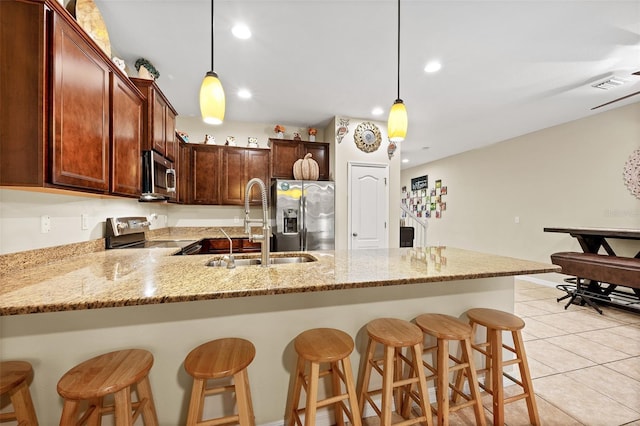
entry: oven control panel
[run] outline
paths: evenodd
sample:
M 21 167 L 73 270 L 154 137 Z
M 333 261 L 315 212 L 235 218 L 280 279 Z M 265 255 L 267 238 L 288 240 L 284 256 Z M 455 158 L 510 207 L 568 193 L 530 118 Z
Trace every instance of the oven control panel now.
M 120 217 L 118 218 L 107 218 L 106 223 L 106 236 L 118 236 L 148 231 L 150 226 L 150 221 L 145 217 Z

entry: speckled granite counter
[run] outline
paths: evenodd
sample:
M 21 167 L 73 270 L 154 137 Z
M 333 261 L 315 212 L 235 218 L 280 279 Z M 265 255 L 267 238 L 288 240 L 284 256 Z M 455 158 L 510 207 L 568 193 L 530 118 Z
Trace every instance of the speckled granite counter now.
M 267 268 L 256 266 L 240 266 L 231 270 L 221 267 L 209 267 L 205 265 L 214 255 L 171 256 L 178 249 L 135 249 L 100 251 L 78 255 L 54 263 L 6 272 L 0 276 L 0 315 L 10 315 L 190 301 L 305 292 L 315 292 L 344 289 L 401 285 L 540 273 L 560 271 L 553 265 L 479 253 L 454 248 L 432 247 L 425 249 L 396 249 L 349 251 L 310 252 L 318 261 L 309 263 L 273 265 Z M 177 239 L 187 239 L 188 231 L 173 235 Z M 193 234 L 194 241 L 202 237 L 202 230 Z M 166 238 L 166 234 L 151 237 L 157 239 Z

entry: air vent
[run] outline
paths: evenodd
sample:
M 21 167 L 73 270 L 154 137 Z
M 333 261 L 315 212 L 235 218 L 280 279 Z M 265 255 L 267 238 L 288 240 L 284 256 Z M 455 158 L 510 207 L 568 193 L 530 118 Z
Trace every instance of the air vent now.
M 592 87 L 604 90 L 609 90 L 620 86 L 626 83 L 626 80 L 623 79 L 619 77 L 610 77 L 608 79 L 596 84 L 592 85 Z

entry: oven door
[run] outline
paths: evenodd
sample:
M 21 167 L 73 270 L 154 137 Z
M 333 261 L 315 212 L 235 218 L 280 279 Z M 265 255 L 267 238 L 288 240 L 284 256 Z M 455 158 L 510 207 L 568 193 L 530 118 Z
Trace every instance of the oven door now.
M 176 173 L 172 162 L 153 151 L 142 151 L 143 170 L 142 195 L 139 201 L 176 200 Z

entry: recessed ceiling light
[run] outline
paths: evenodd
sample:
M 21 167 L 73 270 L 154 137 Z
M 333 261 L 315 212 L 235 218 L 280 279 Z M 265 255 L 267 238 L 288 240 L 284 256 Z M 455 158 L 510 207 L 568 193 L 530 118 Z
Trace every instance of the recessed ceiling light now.
M 425 66 L 424 71 L 428 73 L 434 73 L 438 71 L 442 68 L 442 64 L 440 62 L 436 61 L 431 61 Z
M 242 98 L 243 99 L 250 99 L 252 96 L 251 92 L 249 90 L 245 89 L 239 89 L 237 93 L 238 97 Z
M 384 110 L 380 107 L 375 107 L 372 111 L 372 115 L 376 116 L 381 115 L 383 114 Z
M 409 161 L 409 159 L 405 158 L 406 159 L 402 159 L 402 163 L 408 163 Z
M 232 32 L 234 36 L 240 39 L 246 39 L 250 38 L 252 34 L 250 30 L 246 25 L 242 24 L 237 24 L 232 28 Z

